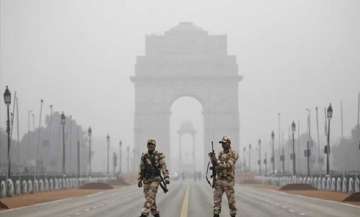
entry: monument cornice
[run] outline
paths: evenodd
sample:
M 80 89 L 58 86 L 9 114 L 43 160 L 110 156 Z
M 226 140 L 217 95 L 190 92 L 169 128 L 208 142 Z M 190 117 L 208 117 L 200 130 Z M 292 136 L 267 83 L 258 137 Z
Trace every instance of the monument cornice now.
M 147 76 L 139 75 L 141 76 L 135 75 L 137 76 L 131 76 L 130 79 L 133 82 L 138 82 L 157 81 L 157 82 L 164 81 L 207 81 L 205 82 L 214 81 L 230 81 L 228 80 L 239 82 L 243 79 L 243 76 L 237 75 L 228 75 L 222 76 L 216 75 L 196 76 L 183 76 L 179 75 L 159 76 Z

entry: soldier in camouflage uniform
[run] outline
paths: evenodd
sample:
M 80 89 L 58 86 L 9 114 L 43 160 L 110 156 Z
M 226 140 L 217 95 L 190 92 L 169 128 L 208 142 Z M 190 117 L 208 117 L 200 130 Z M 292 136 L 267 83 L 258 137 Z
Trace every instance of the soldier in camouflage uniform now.
M 145 201 L 141 216 L 139 217 L 147 217 L 151 213 L 155 217 L 160 217 L 159 212 L 157 209 L 156 200 L 156 195 L 161 181 L 160 177 L 160 173 L 162 173 L 166 184 L 169 184 L 169 173 L 166 166 L 164 154 L 155 150 L 156 145 L 156 141 L 153 139 L 149 139 L 147 143 L 148 152 L 142 155 L 141 159 L 139 176 L 138 177 L 138 187 L 143 187 L 145 197 Z
M 215 167 L 216 173 L 216 180 L 214 184 L 214 204 L 213 209 L 214 213 L 214 217 L 219 217 L 221 210 L 221 204 L 224 191 L 228 200 L 230 212 L 230 217 L 235 217 L 237 211 L 236 206 L 234 186 L 235 184 L 235 166 L 238 159 L 238 154 L 231 149 L 231 140 L 227 137 L 224 136 L 220 142 L 218 142 L 222 144 L 223 150 L 219 154 L 217 159 L 214 153 L 209 153 L 212 163 Z

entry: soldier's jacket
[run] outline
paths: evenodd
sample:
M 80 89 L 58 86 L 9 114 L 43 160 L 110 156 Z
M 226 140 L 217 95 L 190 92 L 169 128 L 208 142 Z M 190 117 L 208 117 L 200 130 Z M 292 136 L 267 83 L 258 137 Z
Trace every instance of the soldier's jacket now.
M 159 181 L 160 183 L 160 171 L 163 175 L 165 179 L 169 177 L 169 173 L 165 162 L 165 158 L 164 154 L 155 150 L 152 154 L 147 153 L 143 154 L 141 158 L 140 169 L 138 179 L 138 181 L 142 181 L 146 184 L 155 181 Z
M 230 149 L 227 153 L 223 151 L 220 152 L 217 159 L 217 164 L 216 168 L 217 180 L 222 180 L 230 183 L 234 182 L 235 178 L 235 168 L 236 162 L 238 159 L 238 154 L 234 151 Z

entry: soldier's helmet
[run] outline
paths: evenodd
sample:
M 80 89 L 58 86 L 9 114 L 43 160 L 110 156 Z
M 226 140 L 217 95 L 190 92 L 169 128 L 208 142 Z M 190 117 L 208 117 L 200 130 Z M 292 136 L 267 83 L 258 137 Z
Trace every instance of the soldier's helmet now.
M 231 144 L 231 141 L 229 137 L 225 136 L 224 135 L 221 141 L 218 142 L 220 143 L 230 144 L 229 145 Z
M 149 139 L 147 142 L 147 144 L 151 144 L 156 145 L 156 140 L 154 139 Z

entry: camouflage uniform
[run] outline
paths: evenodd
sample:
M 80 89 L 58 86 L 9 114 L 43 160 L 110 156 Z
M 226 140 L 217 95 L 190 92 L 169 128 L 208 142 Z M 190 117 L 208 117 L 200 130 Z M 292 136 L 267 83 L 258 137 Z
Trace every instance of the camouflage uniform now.
M 230 216 L 236 216 L 236 210 L 237 212 L 236 206 L 234 186 L 235 184 L 235 166 L 238 159 L 238 154 L 234 151 L 230 149 L 229 150 L 220 152 L 216 161 L 216 175 L 217 177 L 214 186 L 214 196 L 213 194 L 214 200 L 214 216 L 220 215 L 221 209 L 221 204 L 224 191 L 228 200 L 230 212 Z M 224 137 L 222 141 L 226 140 L 228 138 Z
M 165 157 L 163 153 L 156 151 L 151 153 L 149 152 L 142 155 L 139 174 L 138 181 L 144 184 L 143 188 L 145 197 L 145 201 L 144 206 L 142 210 L 142 216 L 148 216 L 150 212 L 154 216 L 159 216 L 159 212 L 157 209 L 156 200 L 156 196 L 158 189 L 161 180 L 159 174 L 159 170 L 162 172 L 165 180 L 169 180 L 169 173 L 167 169 L 165 161 Z M 159 169 L 155 169 L 152 165 L 153 165 Z

